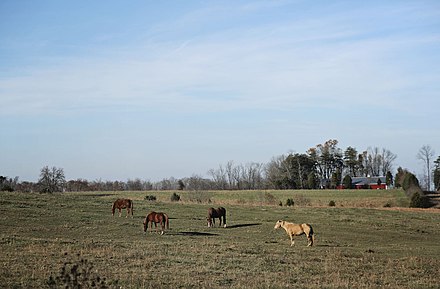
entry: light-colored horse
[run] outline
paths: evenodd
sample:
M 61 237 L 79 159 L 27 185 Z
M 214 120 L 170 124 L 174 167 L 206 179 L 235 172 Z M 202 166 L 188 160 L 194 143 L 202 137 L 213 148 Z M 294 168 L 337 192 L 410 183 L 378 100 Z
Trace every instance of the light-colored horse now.
M 298 224 L 287 222 L 282 220 L 278 220 L 275 225 L 274 229 L 283 228 L 291 239 L 291 246 L 295 245 L 294 244 L 294 236 L 299 236 L 304 234 L 306 235 L 308 240 L 308 245 L 306 246 L 313 246 L 314 240 L 314 233 L 312 228 L 311 225 L 307 224 Z

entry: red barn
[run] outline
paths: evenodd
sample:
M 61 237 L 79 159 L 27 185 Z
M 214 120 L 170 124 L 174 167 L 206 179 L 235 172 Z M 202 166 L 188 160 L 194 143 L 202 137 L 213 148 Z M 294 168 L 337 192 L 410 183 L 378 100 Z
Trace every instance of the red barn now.
M 382 176 L 379 176 L 375 177 L 353 177 L 352 180 L 352 187 L 356 189 L 386 189 L 388 188 L 386 184 L 386 177 Z

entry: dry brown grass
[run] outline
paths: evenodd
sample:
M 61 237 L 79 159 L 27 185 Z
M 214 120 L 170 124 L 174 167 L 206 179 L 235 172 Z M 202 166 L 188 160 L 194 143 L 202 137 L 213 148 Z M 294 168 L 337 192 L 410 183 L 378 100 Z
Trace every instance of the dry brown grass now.
M 144 193 L 94 194 L 30 195 L 4 193 L 1 198 L 0 231 L 0 288 L 44 288 L 50 276 L 56 275 L 65 262 L 73 262 L 78 254 L 92 264 L 96 274 L 106 279 L 109 285 L 116 284 L 125 288 L 373 288 L 437 288 L 440 262 L 437 256 L 440 239 L 440 215 L 427 210 L 399 210 L 379 207 L 375 209 L 338 207 L 280 207 L 276 205 L 259 206 L 253 203 L 227 205 L 229 228 L 207 228 L 205 218 L 206 211 L 210 204 L 187 202 L 170 202 L 168 191 L 166 201 L 161 201 L 162 196 L 158 195 L 159 201 L 153 202 L 143 201 Z M 274 231 L 273 227 L 278 218 L 294 222 L 311 222 L 316 234 L 316 246 L 307 248 L 305 238 L 298 238 L 294 247 L 290 246 L 284 232 Z M 154 233 L 142 233 L 142 219 L 148 211 L 153 209 L 169 213 L 171 230 L 162 236 Z M 116 196 L 131 197 L 135 200 L 134 218 L 111 217 L 111 203 Z M 293 192 L 270 192 L 277 198 L 291 196 Z M 218 201 L 225 197 L 212 192 L 212 197 Z M 309 196 L 312 203 L 322 196 Z M 259 197 L 248 192 L 250 198 L 256 201 Z M 230 196 L 238 199 L 231 191 Z

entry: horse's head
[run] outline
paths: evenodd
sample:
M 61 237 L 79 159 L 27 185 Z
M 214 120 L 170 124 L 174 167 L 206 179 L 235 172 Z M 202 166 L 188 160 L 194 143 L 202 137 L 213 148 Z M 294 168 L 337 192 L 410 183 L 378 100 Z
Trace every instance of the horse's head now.
M 212 218 L 211 217 L 207 217 L 207 223 L 208 227 L 212 227 Z
M 143 229 L 145 233 L 147 230 L 147 219 L 145 218 L 143 222 Z
M 275 225 L 274 228 L 274 229 L 278 229 L 278 228 L 282 227 L 282 226 L 284 223 L 284 221 L 280 220 L 278 220 Z

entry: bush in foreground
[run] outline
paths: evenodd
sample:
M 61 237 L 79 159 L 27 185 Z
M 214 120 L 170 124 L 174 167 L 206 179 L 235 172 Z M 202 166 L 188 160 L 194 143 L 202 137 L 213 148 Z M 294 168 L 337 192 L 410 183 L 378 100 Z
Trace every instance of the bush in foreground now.
M 81 258 L 80 260 L 67 261 L 61 268 L 57 276 L 50 276 L 47 282 L 48 287 L 52 289 L 59 288 L 102 288 L 100 289 L 109 288 L 117 288 L 118 281 L 110 282 L 107 281 L 106 278 L 99 276 L 97 272 L 93 270 L 93 265 L 85 259 Z M 76 257 L 80 258 L 79 253 Z

